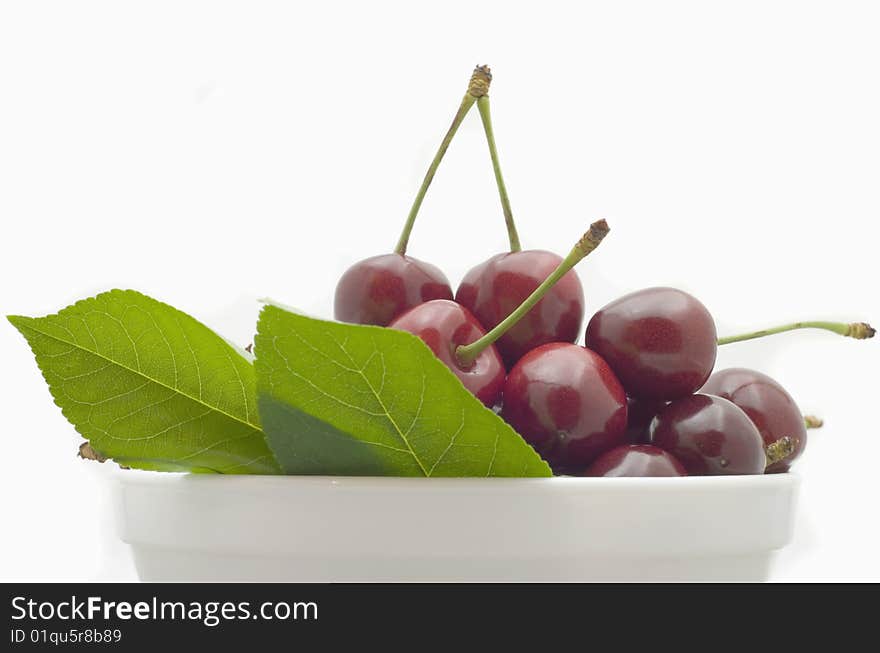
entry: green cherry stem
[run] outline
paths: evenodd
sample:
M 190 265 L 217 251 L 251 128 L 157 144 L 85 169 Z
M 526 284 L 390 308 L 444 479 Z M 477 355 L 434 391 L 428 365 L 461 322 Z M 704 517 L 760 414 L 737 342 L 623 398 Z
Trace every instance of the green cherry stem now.
M 765 453 L 767 461 L 766 468 L 784 459 L 795 451 L 797 444 L 797 439 L 787 436 L 785 436 L 765 447 Z
M 505 219 L 511 252 L 521 252 L 521 246 L 501 169 L 491 119 L 489 95 L 485 95 L 476 100 L 483 126 L 492 162 L 494 174 Z
M 821 321 L 804 321 L 739 335 L 719 338 L 716 344 L 723 345 L 753 339 L 797 329 L 817 329 L 826 330 L 840 335 L 857 339 L 864 339 L 873 338 L 875 334 L 875 329 L 865 322 L 845 323 Z
M 427 172 L 415 198 L 394 252 L 403 256 L 406 252 L 408 243 L 417 215 L 427 191 L 441 162 L 461 123 L 475 102 L 481 97 L 486 96 L 491 80 L 491 73 L 488 66 L 477 66 L 472 75 L 467 91 L 443 140 Z
M 599 245 L 608 233 L 610 229 L 604 219 L 593 223 L 569 253 L 551 274 L 506 318 L 482 337 L 470 344 L 457 346 L 456 355 L 459 362 L 465 367 L 470 366 L 482 352 L 497 340 L 532 309 L 552 286 Z

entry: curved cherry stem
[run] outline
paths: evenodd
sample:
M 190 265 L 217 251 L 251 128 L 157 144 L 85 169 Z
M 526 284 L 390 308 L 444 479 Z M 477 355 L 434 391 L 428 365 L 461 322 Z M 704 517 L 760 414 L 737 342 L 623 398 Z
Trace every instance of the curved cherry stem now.
M 875 334 L 875 329 L 865 322 L 847 323 L 820 321 L 798 322 L 744 334 L 719 338 L 716 344 L 723 345 L 753 339 L 798 329 L 817 329 L 826 330 L 840 335 L 857 339 L 864 339 L 873 338 Z
M 426 193 L 445 154 L 463 120 L 475 102 L 487 93 L 491 80 L 491 73 L 488 66 L 477 66 L 472 75 L 467 91 L 443 140 L 427 172 L 415 198 L 394 252 L 401 255 L 406 253 L 409 239 L 418 213 Z
M 593 223 L 570 252 L 550 275 L 506 318 L 482 337 L 470 344 L 457 346 L 456 355 L 459 362 L 465 367 L 471 365 L 481 353 L 503 335 L 535 306 L 552 286 L 599 245 L 608 233 L 610 229 L 604 219 Z
M 501 169 L 491 120 L 490 103 L 488 95 L 484 95 L 476 101 L 481 118 L 492 162 L 494 174 L 505 219 L 511 252 L 521 252 L 521 246 Z

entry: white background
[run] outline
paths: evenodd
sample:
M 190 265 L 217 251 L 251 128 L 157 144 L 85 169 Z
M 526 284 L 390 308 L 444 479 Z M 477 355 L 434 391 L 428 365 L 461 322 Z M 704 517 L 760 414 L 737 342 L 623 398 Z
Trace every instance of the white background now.
M 722 335 L 800 318 L 880 320 L 876 275 L 877 225 L 880 214 L 880 17 L 872 2 L 556 3 L 357 3 L 33 2 L 0 4 L 0 312 L 40 316 L 110 287 L 132 287 L 176 305 L 243 345 L 251 340 L 260 297 L 267 296 L 329 317 L 335 280 L 351 261 L 392 249 L 420 179 L 466 87 L 472 66 L 488 62 L 496 73 L 491 95 L 501 158 L 524 246 L 566 252 L 591 220 L 607 217 L 613 233 L 580 269 L 590 312 L 628 290 L 664 283 L 694 292 L 714 314 Z M 880 580 L 880 530 L 876 510 L 879 446 L 876 412 L 880 344 L 803 332 L 722 349 L 719 365 L 757 366 L 782 382 L 805 409 L 826 419 L 797 468 L 804 480 L 795 540 L 779 557 L 776 580 Z M 0 474 L 0 579 L 134 579 L 127 551 L 115 538 L 102 468 L 74 457 L 79 438 L 54 405 L 22 337 L 6 322 L 0 325 L 0 390 L 4 417 Z M 411 254 L 439 264 L 455 284 L 470 266 L 503 249 L 507 240 L 476 110 L 464 124 L 429 192 L 411 242 Z

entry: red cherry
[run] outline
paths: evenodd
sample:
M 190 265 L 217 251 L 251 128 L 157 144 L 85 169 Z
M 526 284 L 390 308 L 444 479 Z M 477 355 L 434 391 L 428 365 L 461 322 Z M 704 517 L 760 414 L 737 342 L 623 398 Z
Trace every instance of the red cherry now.
M 336 288 L 334 310 L 336 320 L 344 322 L 388 326 L 397 316 L 422 303 L 436 299 L 452 299 L 451 285 L 445 275 L 433 265 L 408 256 L 393 253 L 368 258 L 352 265 L 339 280 Z
M 456 349 L 461 345 L 471 344 L 485 335 L 485 331 L 474 316 L 465 308 L 450 300 L 433 300 L 414 307 L 391 323 L 390 327 L 411 333 L 423 340 L 434 353 L 461 381 L 466 388 L 488 407 L 493 407 L 500 396 L 505 377 L 505 366 L 493 344 L 484 348 L 470 365 L 463 365 L 456 355 Z
M 468 308 L 487 329 L 492 329 L 517 308 L 550 274 L 564 259 L 548 251 L 528 250 L 499 254 L 476 266 L 466 274 L 456 293 L 456 301 Z M 584 315 L 584 298 L 582 286 L 575 272 L 570 270 L 559 281 L 519 322 L 497 341 L 497 347 L 509 369 L 527 352 L 549 342 L 575 342 L 579 335 Z
M 502 417 L 516 430 L 555 468 L 582 467 L 610 448 L 622 443 L 626 422 L 626 397 L 619 382 L 605 361 L 595 353 L 578 345 L 566 343 L 550 343 L 537 348 L 524 355 L 510 372 L 504 385 Z
M 655 446 L 642 444 L 631 444 L 619 446 L 601 455 L 582 475 L 586 476 L 609 477 L 650 477 L 687 476 L 687 472 L 683 465 L 673 456 L 667 452 Z
M 553 269 L 536 289 L 500 323 L 487 332 L 469 310 L 461 305 L 448 300 L 435 300 L 413 308 L 389 326 L 411 332 L 422 338 L 434 352 L 485 405 L 494 408 L 504 376 L 504 367 L 494 343 L 512 328 L 540 302 L 570 270 L 594 250 L 609 232 L 609 227 L 603 219 L 590 224 L 589 230 L 578 241 L 566 257 Z M 625 426 L 625 409 L 623 418 Z
M 759 431 L 766 446 L 770 445 L 787 435 L 794 443 L 794 452 L 766 468 L 768 473 L 788 471 L 794 460 L 801 455 L 806 445 L 807 435 L 803 416 L 793 399 L 785 389 L 772 378 L 760 372 L 742 368 L 733 368 L 714 372 L 700 392 L 720 396 L 733 402 L 747 414 Z
M 586 345 L 605 358 L 620 379 L 629 396 L 640 399 L 671 400 L 687 396 L 700 388 L 709 376 L 714 365 L 717 348 L 715 324 L 707 309 L 697 299 L 685 292 L 671 288 L 649 288 L 629 294 L 610 303 L 597 312 L 589 322 L 586 332 Z
M 733 403 L 725 399 L 711 395 L 697 394 L 674 401 L 658 413 L 650 425 L 650 440 L 652 444 L 670 453 L 680 461 L 691 475 L 762 474 L 767 463 L 762 439 L 756 427 L 745 413 Z

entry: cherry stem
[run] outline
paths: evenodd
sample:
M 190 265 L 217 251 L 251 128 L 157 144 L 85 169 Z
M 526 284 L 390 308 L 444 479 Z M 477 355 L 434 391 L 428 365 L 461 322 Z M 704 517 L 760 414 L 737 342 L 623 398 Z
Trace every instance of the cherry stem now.
M 597 247 L 608 233 L 610 229 L 605 219 L 592 223 L 589 229 L 581 238 L 570 252 L 550 275 L 507 317 L 482 337 L 470 344 L 457 346 L 456 356 L 460 364 L 464 367 L 470 367 L 482 352 L 496 341 L 522 318 L 539 302 L 549 289 Z
M 811 415 L 805 415 L 804 418 L 805 427 L 808 429 L 817 429 L 822 428 L 824 424 L 824 420 L 818 417 Z
M 521 252 L 521 246 L 501 169 L 491 119 L 489 95 L 485 95 L 476 100 L 483 126 L 492 162 L 494 174 L 505 219 L 511 252 Z
M 769 467 L 790 455 L 795 451 L 797 443 L 797 439 L 787 436 L 785 436 L 765 447 L 765 453 L 767 460 L 766 467 Z
M 819 321 L 804 321 L 739 335 L 719 338 L 716 344 L 723 345 L 753 339 L 797 329 L 820 329 L 830 331 L 840 335 L 857 339 L 864 339 L 873 338 L 875 334 L 875 329 L 865 322 L 846 323 Z
M 442 142 L 427 172 L 415 198 L 398 242 L 395 248 L 395 253 L 402 255 L 406 253 L 408 242 L 418 213 L 426 193 L 445 154 L 463 120 L 475 102 L 487 93 L 491 80 L 491 73 L 488 66 L 477 66 L 472 74 L 468 89 Z

